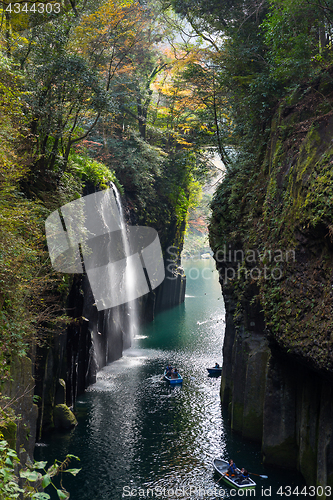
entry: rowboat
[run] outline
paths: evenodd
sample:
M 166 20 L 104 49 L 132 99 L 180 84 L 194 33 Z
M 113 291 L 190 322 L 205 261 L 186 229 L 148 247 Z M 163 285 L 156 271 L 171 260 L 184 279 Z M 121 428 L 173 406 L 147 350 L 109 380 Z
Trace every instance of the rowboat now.
M 167 376 L 165 370 L 164 374 L 164 378 L 172 385 L 182 384 L 183 380 L 179 373 L 178 374 L 178 378 L 174 379 Z
M 229 465 L 227 461 L 217 458 L 213 459 L 213 466 L 215 470 L 221 477 L 224 482 L 233 487 L 239 489 L 250 489 L 255 488 L 256 484 L 250 477 L 243 478 L 241 475 L 238 477 L 233 475 L 229 475 L 227 472 Z
M 213 367 L 214 368 L 207 368 L 207 370 L 209 374 L 209 375 L 220 376 L 222 372 L 222 368 L 221 367 L 217 368 Z

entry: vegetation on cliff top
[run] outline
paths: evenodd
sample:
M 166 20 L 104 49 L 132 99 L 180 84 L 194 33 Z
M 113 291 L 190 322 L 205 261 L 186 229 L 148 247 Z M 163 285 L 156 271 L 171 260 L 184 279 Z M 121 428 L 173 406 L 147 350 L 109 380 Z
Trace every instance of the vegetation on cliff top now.
M 226 101 L 230 108 L 232 127 L 229 143 L 234 149 L 224 180 L 217 190 L 212 204 L 213 215 L 210 227 L 210 242 L 215 251 L 227 248 L 243 250 L 243 256 L 250 251 L 257 251 L 255 260 L 243 258 L 229 263 L 219 262 L 223 279 L 228 266 L 238 270 L 234 278 L 224 282 L 233 289 L 238 303 L 236 311 L 236 324 L 241 324 L 243 298 L 254 286 L 257 294 L 253 299 L 261 302 L 268 331 L 285 350 L 305 359 L 316 368 L 332 370 L 333 366 L 331 309 L 332 305 L 331 277 L 332 273 L 332 201 L 331 162 L 332 99 L 333 94 L 331 32 L 333 17 L 330 3 L 286 0 L 259 4 L 248 2 L 245 10 L 237 1 L 232 3 L 232 14 L 212 9 L 218 2 L 196 2 L 195 9 L 190 1 L 185 4 L 191 16 L 198 21 L 199 14 L 209 21 L 217 36 L 228 37 L 219 53 L 221 73 L 226 83 Z M 292 251 L 295 258 L 285 259 L 286 251 Z M 229 58 L 233 53 L 232 66 Z
M 212 45 L 215 77 L 223 95 L 220 102 L 228 119 L 221 124 L 225 131 L 221 139 L 225 157 L 226 174 L 216 193 L 212 204 L 213 212 L 210 228 L 210 241 L 213 249 L 223 255 L 224 250 L 242 250 L 232 262 L 220 261 L 221 277 L 233 291 L 238 304 L 235 314 L 236 325 L 242 324 L 244 297 L 248 296 L 261 303 L 268 332 L 285 350 L 307 360 L 316 368 L 332 370 L 333 366 L 331 309 L 332 305 L 331 279 L 332 271 L 332 217 L 331 146 L 333 81 L 332 76 L 332 44 L 333 12 L 331 2 L 296 0 L 271 1 L 258 3 L 249 0 L 244 3 L 237 0 L 223 4 L 217 0 L 180 2 L 173 0 L 173 5 Z M 256 257 L 251 260 L 246 252 L 256 252 Z M 285 259 L 288 251 L 296 258 Z M 232 268 L 236 271 L 234 278 Z

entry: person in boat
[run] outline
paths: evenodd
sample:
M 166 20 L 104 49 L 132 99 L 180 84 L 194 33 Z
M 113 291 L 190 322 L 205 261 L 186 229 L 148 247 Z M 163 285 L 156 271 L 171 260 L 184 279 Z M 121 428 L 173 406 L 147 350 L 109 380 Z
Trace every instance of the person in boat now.
M 242 468 L 240 472 L 240 484 L 248 484 L 249 482 L 249 474 L 247 470 L 243 468 Z
M 241 470 L 241 474 L 244 479 L 245 479 L 249 478 L 249 474 L 247 470 L 243 468 Z
M 172 377 L 170 378 L 175 379 L 179 378 L 179 374 L 176 368 L 172 371 L 171 376 Z
M 239 470 L 236 466 L 232 459 L 230 459 L 229 462 L 229 466 L 227 472 L 230 476 L 238 476 L 239 474 Z
M 215 368 L 220 368 L 220 365 L 217 363 L 215 363 Z
M 167 377 L 171 377 L 172 371 L 172 367 L 169 363 L 166 367 L 166 371 L 165 369 L 166 375 Z

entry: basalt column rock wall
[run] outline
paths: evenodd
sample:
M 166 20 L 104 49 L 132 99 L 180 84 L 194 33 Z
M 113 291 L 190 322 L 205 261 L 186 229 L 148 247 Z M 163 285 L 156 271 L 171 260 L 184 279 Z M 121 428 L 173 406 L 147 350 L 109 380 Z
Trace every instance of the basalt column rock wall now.
M 221 386 L 221 400 L 227 411 L 232 429 L 245 437 L 261 443 L 264 462 L 273 465 L 298 469 L 302 474 L 308 485 L 333 486 L 333 385 L 331 381 L 282 353 L 276 346 L 270 345 L 265 334 L 254 330 L 248 330 L 244 324 L 236 330 L 233 318 L 233 308 L 234 304 L 229 295 L 225 293 L 227 314 L 225 338 L 223 352 L 223 368 Z
M 16 450 L 22 464 L 32 459 L 36 436 L 36 424 L 38 412 L 38 408 L 33 402 L 32 396 L 34 392 L 33 364 L 27 356 L 17 357 L 11 361 L 10 378 L 0 389 L 3 395 L 9 398 L 8 404 L 18 418 L 15 420 L 5 423 L 0 426 L 0 431 L 8 442 L 11 448 Z

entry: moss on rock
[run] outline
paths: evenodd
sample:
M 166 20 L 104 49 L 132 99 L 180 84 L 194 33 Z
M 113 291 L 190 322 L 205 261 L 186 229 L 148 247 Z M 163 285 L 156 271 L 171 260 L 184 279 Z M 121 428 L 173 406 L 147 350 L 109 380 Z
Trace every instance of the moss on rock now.
M 8 443 L 10 448 L 15 450 L 16 448 L 17 428 L 17 427 L 16 423 L 12 421 L 8 421 L 0 426 L 0 434 L 2 434 L 4 438 Z
M 55 405 L 53 414 L 54 424 L 55 428 L 68 430 L 76 426 L 77 422 L 75 416 L 68 406 L 64 404 Z

